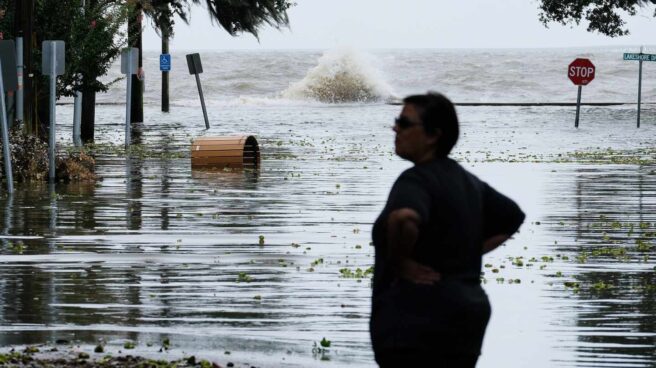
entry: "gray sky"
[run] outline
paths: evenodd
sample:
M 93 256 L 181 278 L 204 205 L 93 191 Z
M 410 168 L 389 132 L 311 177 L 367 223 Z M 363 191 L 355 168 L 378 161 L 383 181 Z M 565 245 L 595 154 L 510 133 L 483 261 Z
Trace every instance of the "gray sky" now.
M 260 43 L 249 33 L 233 38 L 217 27 L 211 25 L 206 10 L 200 7 L 193 7 L 190 26 L 178 21 L 175 29 L 176 34 L 171 44 L 171 50 L 250 49 L 327 49 L 339 46 L 349 46 L 365 49 L 388 48 L 516 48 L 654 44 L 656 21 L 653 17 L 654 7 L 647 7 L 634 17 L 626 17 L 632 35 L 618 38 L 611 38 L 586 32 L 585 25 L 572 28 L 553 24 L 547 29 L 538 20 L 538 2 L 534 0 L 295 0 L 298 4 L 289 11 L 291 28 L 279 31 L 270 27 L 263 28 L 260 33 Z M 149 50 L 160 50 L 161 41 L 149 24 L 144 35 L 144 49 Z

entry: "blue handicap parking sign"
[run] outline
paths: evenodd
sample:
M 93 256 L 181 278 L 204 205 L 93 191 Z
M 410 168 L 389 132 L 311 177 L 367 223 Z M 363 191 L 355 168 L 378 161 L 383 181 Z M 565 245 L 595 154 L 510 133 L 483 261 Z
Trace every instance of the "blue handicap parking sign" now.
M 170 71 L 171 69 L 171 55 L 169 54 L 161 54 L 160 57 L 160 70 L 163 71 Z

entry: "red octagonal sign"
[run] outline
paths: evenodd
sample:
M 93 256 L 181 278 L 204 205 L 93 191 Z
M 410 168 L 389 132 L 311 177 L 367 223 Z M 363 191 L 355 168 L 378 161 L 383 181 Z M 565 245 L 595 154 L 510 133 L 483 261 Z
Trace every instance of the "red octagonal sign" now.
M 583 58 L 577 58 L 569 65 L 568 70 L 568 76 L 571 81 L 576 85 L 586 85 L 594 79 L 595 75 L 595 67 L 589 59 Z

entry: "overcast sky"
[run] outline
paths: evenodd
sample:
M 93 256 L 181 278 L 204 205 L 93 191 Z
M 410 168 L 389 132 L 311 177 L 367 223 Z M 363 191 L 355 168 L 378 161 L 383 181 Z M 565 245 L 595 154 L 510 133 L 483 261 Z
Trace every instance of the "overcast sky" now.
M 618 38 L 611 38 L 587 32 L 585 25 L 572 27 L 553 24 L 547 29 L 539 21 L 537 0 L 296 0 L 297 5 L 289 10 L 290 28 L 279 31 L 270 27 L 261 28 L 259 44 L 249 33 L 234 38 L 211 24 L 206 9 L 197 6 L 192 9 L 191 26 L 178 21 L 175 30 L 176 34 L 171 44 L 171 50 L 252 49 L 327 49 L 339 46 L 350 46 L 363 49 L 394 48 L 517 48 L 655 44 L 656 19 L 653 15 L 654 7 L 647 7 L 634 17 L 626 17 L 631 35 Z M 161 42 L 149 24 L 144 35 L 144 49 L 149 50 L 160 50 Z

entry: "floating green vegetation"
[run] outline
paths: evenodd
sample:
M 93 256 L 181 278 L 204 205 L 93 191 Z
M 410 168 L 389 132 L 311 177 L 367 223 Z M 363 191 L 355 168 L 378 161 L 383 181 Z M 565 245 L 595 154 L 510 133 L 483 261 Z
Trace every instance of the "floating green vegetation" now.
M 26 248 L 26 247 L 23 242 L 24 241 L 19 240 L 15 242 L 8 242 L 8 246 L 11 251 L 20 254 L 22 254 Z
M 627 259 L 627 252 L 626 248 L 622 247 L 617 247 L 613 248 L 607 247 L 595 249 L 590 252 L 590 256 L 610 256 L 615 257 L 619 259 Z
M 311 262 L 311 267 L 315 267 L 319 265 L 319 264 L 323 264 L 324 263 L 324 259 L 323 258 L 319 258 Z
M 373 275 L 374 270 L 373 266 L 372 266 L 364 270 L 360 268 L 356 268 L 354 271 L 348 268 L 343 268 L 339 270 L 340 274 L 340 277 L 344 278 L 355 279 L 361 279 L 369 277 Z
M 144 159 L 156 159 L 169 160 L 173 159 L 186 158 L 190 157 L 190 152 L 188 147 L 179 147 L 156 144 L 131 144 L 127 150 L 123 144 L 103 143 L 97 144 L 89 144 L 85 146 L 85 150 L 92 156 L 107 156 L 128 157 Z
M 332 344 L 332 342 L 324 337 L 317 343 L 315 340 L 313 343 L 312 353 L 315 357 L 319 357 L 322 360 L 328 360 L 328 359 L 327 355 Z
M 656 163 L 656 147 L 650 148 L 643 148 L 631 150 L 615 150 L 611 148 L 597 151 L 577 151 L 568 154 L 570 158 L 575 161 L 589 163 L 614 164 L 648 165 Z
M 126 349 L 134 349 L 136 346 L 134 342 L 129 340 L 125 342 L 123 346 Z
M 263 246 L 265 243 L 265 237 L 263 235 L 259 235 L 259 237 L 258 241 L 260 246 Z
M 237 283 L 244 282 L 248 283 L 252 281 L 253 279 L 251 276 L 244 272 L 239 272 L 236 281 Z
M 601 291 L 606 290 L 613 288 L 613 285 L 608 283 L 603 282 L 605 281 L 600 281 L 593 284 L 592 285 L 593 290 L 597 291 Z
M 589 254 L 587 252 L 583 251 L 584 252 L 579 253 L 575 258 L 578 263 L 586 263 L 588 259 Z
M 166 339 L 162 340 L 162 347 L 160 347 L 164 350 L 168 350 L 170 347 L 170 339 L 168 338 L 164 338 Z
M 24 353 L 28 354 L 32 354 L 40 352 L 40 349 L 34 346 L 28 346 L 24 349 Z
M 655 246 L 653 245 L 647 241 L 642 239 L 636 239 L 635 244 L 636 242 L 636 250 L 640 252 L 648 252 Z
M 575 292 L 579 292 L 580 290 L 580 284 L 579 282 L 571 281 L 565 281 L 564 284 L 565 287 L 569 289 L 571 289 Z

